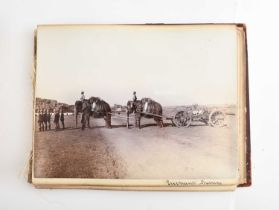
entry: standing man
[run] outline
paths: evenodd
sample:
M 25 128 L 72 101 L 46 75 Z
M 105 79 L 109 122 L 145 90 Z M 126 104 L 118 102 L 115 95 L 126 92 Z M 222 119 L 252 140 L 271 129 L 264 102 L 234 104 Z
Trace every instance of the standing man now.
M 134 91 L 133 94 L 133 102 L 136 102 L 137 100 L 136 91 Z
M 47 117 L 47 109 L 44 109 L 42 117 L 43 119 L 43 126 L 45 131 L 47 131 L 48 127 L 47 122 L 48 124 Z
M 135 90 L 133 93 L 133 113 L 135 113 L 136 109 L 136 103 L 137 99 L 136 92 Z
M 38 119 L 39 131 L 42 131 L 43 127 L 42 126 L 42 114 L 41 110 L 38 110 Z
M 63 108 L 61 108 L 60 121 L 61 121 L 63 130 L 65 129 L 64 120 L 64 115 Z
M 51 130 L 51 116 L 50 109 L 47 109 L 47 117 L 48 129 Z
M 84 91 L 81 91 L 81 95 L 80 100 L 82 103 L 85 99 Z
M 53 112 L 55 113 L 54 120 L 56 132 L 59 128 L 59 111 L 54 110 L 56 111 Z
M 83 104 L 84 99 L 85 101 L 85 96 L 84 91 L 81 91 L 81 95 L 80 100 Z M 81 122 L 83 122 L 83 117 L 84 117 L 82 113 L 82 117 Z

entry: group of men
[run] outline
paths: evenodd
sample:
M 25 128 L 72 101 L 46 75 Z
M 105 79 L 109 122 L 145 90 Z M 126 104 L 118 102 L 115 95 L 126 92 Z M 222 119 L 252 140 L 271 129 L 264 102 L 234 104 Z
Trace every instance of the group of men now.
M 38 119 L 39 131 L 44 131 L 51 130 L 51 113 L 49 109 L 41 109 L 43 110 L 39 110 L 38 115 Z M 54 108 L 54 121 L 53 121 L 55 125 L 55 130 L 59 130 L 60 128 L 59 120 L 60 122 L 61 120 L 62 128 L 63 129 L 65 129 L 64 118 L 64 113 L 62 108 L 59 110 L 60 109 L 56 110 Z

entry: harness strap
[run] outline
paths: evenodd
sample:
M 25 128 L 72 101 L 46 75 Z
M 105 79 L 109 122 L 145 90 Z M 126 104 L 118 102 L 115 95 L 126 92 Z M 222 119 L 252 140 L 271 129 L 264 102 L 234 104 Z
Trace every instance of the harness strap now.
M 148 101 L 146 101 L 144 105 L 144 112 L 146 112 L 148 107 Z
M 96 102 L 93 102 L 92 106 L 91 111 L 94 111 L 96 106 Z

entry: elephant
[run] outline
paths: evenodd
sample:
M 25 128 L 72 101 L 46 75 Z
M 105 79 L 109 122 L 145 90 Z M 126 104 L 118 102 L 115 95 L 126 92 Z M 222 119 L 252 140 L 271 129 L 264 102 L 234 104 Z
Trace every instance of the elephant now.
M 141 126 L 141 117 L 149 118 L 153 118 L 157 124 L 158 126 L 162 128 L 164 125 L 163 126 L 162 110 L 162 106 L 157 102 L 149 98 L 143 98 L 140 100 L 132 101 L 128 101 L 127 104 L 127 128 L 129 128 L 129 116 L 131 113 L 135 113 L 135 127 L 139 128 L 140 130 Z
M 107 128 L 111 128 L 111 109 L 109 104 L 103 100 L 98 97 L 89 97 L 91 98 L 80 101 L 79 100 L 75 102 L 75 113 L 76 123 L 76 127 L 77 129 L 78 120 L 77 120 L 79 112 L 80 113 L 82 113 L 82 119 L 81 121 L 83 130 L 86 126 L 90 127 L 90 116 L 97 118 L 103 117 L 105 121 L 106 125 Z
M 90 97 L 88 100 L 91 105 L 91 115 L 94 117 L 103 117 L 105 121 L 107 129 L 108 128 L 112 128 L 111 123 L 111 108 L 109 104 L 105 101 L 101 99 L 98 97 Z

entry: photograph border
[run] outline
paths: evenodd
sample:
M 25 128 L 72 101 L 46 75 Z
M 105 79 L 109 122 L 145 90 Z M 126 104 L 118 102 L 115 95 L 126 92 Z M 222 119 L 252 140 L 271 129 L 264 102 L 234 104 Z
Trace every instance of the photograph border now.
M 148 23 L 146 24 L 104 24 L 107 25 L 131 25 L 135 26 L 140 25 L 168 25 L 172 26 L 179 25 L 236 25 L 238 29 L 238 59 L 238 75 L 237 79 L 238 83 L 237 105 L 238 115 L 237 119 L 238 133 L 238 146 L 240 174 L 240 179 L 226 179 L 222 180 L 216 179 L 148 179 L 106 179 L 54 178 L 36 178 L 34 175 L 34 149 L 35 117 L 35 91 L 36 81 L 37 51 L 37 30 L 35 31 L 34 42 L 33 80 L 33 133 L 32 150 L 30 160 L 28 181 L 39 188 L 69 188 L 102 189 L 129 190 L 138 190 L 189 191 L 222 191 L 233 190 L 237 187 L 246 187 L 251 185 L 251 162 L 250 155 L 251 151 L 250 138 L 250 123 L 249 100 L 248 64 L 247 33 L 246 25 L 241 23 L 205 23 L 185 24 L 181 23 L 177 24 Z M 71 26 L 71 24 L 63 25 L 38 25 L 41 26 Z M 73 24 L 74 26 L 93 25 L 99 25 L 97 24 Z

